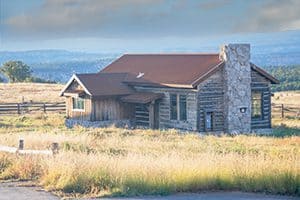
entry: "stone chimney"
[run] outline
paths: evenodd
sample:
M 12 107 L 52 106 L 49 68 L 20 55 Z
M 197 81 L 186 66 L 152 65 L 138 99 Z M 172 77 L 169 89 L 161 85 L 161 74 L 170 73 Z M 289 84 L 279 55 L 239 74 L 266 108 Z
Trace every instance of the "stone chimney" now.
M 225 62 L 224 69 L 224 106 L 225 132 L 230 133 L 250 133 L 251 129 L 251 78 L 250 55 L 250 44 L 228 44 L 221 46 L 220 52 L 220 58 Z

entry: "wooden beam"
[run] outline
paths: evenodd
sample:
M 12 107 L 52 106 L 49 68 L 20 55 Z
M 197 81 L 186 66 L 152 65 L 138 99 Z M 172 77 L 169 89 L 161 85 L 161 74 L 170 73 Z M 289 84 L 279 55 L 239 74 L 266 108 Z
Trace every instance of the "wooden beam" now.
M 149 106 L 149 127 L 152 129 L 154 129 L 154 119 L 155 121 L 154 116 L 155 118 L 154 111 L 155 113 L 154 109 L 155 101 L 152 101 Z

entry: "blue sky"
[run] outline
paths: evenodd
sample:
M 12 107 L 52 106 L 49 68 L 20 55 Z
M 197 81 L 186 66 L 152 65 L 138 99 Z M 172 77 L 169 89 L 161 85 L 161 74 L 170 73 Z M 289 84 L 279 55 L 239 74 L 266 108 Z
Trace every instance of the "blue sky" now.
M 0 0 L 0 50 L 7 50 L 11 51 L 35 49 L 61 49 L 96 52 L 115 51 L 146 51 L 152 49 L 170 49 L 178 47 L 192 48 L 196 45 L 222 38 L 238 36 L 263 32 L 276 32 L 300 29 L 300 0 L 173 0 Z

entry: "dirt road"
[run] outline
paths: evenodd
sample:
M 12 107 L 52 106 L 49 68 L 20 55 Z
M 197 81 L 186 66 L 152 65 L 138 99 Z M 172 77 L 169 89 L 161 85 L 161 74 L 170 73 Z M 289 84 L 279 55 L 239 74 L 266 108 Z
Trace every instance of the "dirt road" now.
M 22 183 L 16 182 L 9 182 L 5 183 L 0 183 L 0 200 L 57 200 L 61 199 L 51 194 L 44 191 L 37 187 L 31 187 L 30 185 Z
M 259 200 L 300 200 L 300 198 L 294 197 L 280 196 L 259 194 L 238 192 L 209 192 L 205 193 L 186 193 L 160 197 L 156 196 L 145 197 L 123 198 L 104 198 L 100 200 L 152 200 L 156 199 L 161 200 Z M 56 200 L 61 199 L 53 195 L 44 191 L 37 187 L 25 186 L 24 183 L 8 182 L 10 183 L 0 183 L 0 200 Z M 89 199 L 83 199 L 86 200 L 91 200 Z

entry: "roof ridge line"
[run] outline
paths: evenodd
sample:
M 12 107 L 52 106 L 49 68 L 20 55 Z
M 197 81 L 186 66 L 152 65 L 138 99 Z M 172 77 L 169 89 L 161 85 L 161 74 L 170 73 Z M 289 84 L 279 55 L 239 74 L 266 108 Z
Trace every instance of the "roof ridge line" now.
M 151 56 L 151 55 L 155 56 L 164 55 L 219 55 L 219 53 L 205 52 L 177 52 L 171 53 L 173 52 L 168 52 L 166 53 L 125 53 L 120 57 L 127 55 L 147 55 Z

